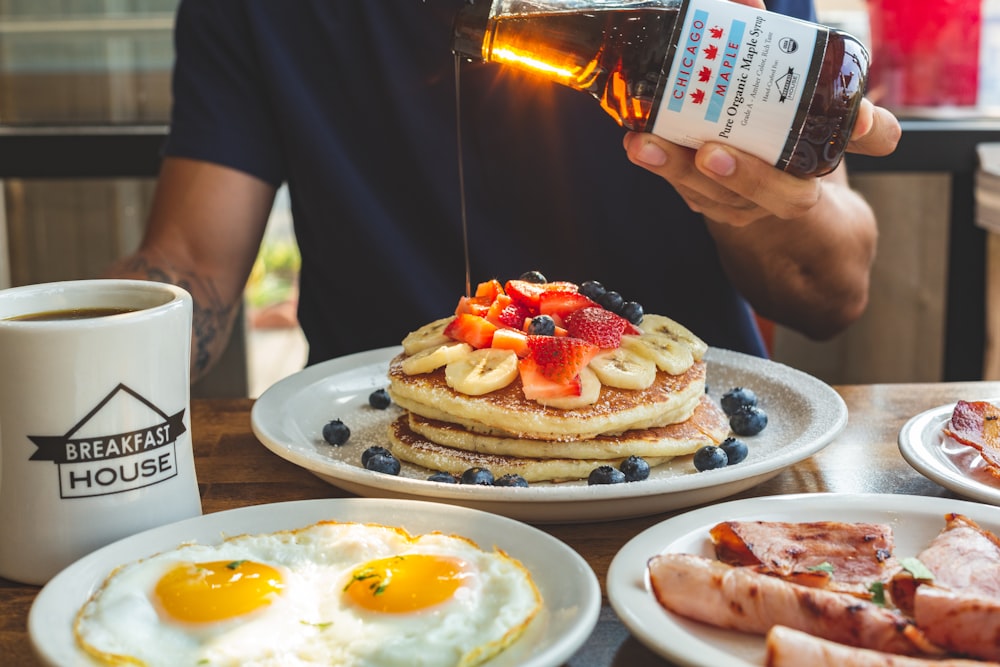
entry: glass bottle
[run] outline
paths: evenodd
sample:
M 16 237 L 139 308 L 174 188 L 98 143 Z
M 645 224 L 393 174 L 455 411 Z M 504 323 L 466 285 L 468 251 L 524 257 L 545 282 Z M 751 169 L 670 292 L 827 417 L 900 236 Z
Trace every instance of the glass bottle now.
M 455 16 L 452 47 L 457 56 L 518 68 L 592 95 L 607 113 L 626 129 L 651 132 L 679 144 L 696 148 L 707 141 L 723 142 L 755 155 L 796 176 L 816 176 L 830 172 L 841 162 L 865 89 L 870 56 L 857 39 L 841 31 L 723 0 L 470 0 Z

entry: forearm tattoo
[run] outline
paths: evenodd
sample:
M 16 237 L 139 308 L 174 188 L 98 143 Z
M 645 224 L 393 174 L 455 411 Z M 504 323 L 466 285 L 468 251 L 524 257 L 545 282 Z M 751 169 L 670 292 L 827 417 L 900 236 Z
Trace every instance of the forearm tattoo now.
M 162 266 L 153 265 L 147 258 L 139 256 L 130 259 L 117 268 L 132 275 L 154 281 L 174 284 L 185 289 L 192 294 L 194 304 L 193 317 L 192 366 L 192 380 L 196 379 L 208 370 L 225 348 L 234 315 L 238 310 L 240 299 L 228 303 L 221 297 L 213 284 L 196 273 L 190 272 L 172 271 Z

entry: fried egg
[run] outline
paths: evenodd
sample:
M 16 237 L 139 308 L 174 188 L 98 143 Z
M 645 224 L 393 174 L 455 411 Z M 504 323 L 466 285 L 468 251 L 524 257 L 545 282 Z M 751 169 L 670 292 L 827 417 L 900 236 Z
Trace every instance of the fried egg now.
M 217 545 L 186 545 L 122 567 L 111 574 L 78 612 L 73 633 L 82 649 L 103 663 L 160 666 L 274 666 L 343 665 L 366 666 L 470 666 L 485 661 L 515 641 L 539 611 L 543 602 L 528 570 L 500 550 L 486 551 L 464 537 L 436 533 L 414 536 L 399 528 L 363 523 L 322 522 L 297 530 L 230 538 Z

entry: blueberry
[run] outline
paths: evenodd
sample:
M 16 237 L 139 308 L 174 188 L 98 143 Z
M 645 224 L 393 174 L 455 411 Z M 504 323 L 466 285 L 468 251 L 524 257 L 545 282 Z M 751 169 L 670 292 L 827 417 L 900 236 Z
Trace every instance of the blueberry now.
M 725 452 L 719 447 L 711 445 L 707 445 L 696 451 L 693 458 L 694 466 L 699 472 L 709 470 L 721 468 L 725 467 L 728 463 L 728 458 Z
M 451 473 L 444 471 L 437 471 L 427 477 L 427 481 L 442 482 L 440 483 L 454 484 L 458 483 L 458 479 Z
M 605 294 L 607 290 L 602 283 L 595 281 L 585 281 L 580 285 L 579 292 L 588 298 L 599 303 L 600 298 Z
M 388 393 L 384 388 L 374 390 L 370 395 L 368 399 L 369 405 L 373 408 L 381 410 L 388 408 L 391 403 L 391 400 Z
M 748 405 L 742 407 L 730 416 L 730 426 L 732 431 L 738 435 L 750 436 L 758 434 L 767 426 L 768 420 L 767 413 L 757 406 Z
M 622 307 L 624 303 L 624 299 L 620 293 L 616 291 L 607 291 L 598 301 L 599 304 L 606 309 L 615 313 L 620 313 Z
M 725 452 L 729 465 L 733 465 L 742 461 L 748 456 L 748 448 L 745 442 L 741 440 L 732 437 L 728 437 L 721 443 L 720 448 Z
M 494 476 L 489 470 L 478 467 L 474 467 L 468 469 L 462 473 L 460 480 L 460 484 L 465 484 L 491 486 L 494 482 Z
M 520 280 L 533 283 L 539 283 L 539 284 L 548 282 L 545 276 L 540 272 L 536 270 L 532 270 L 524 273 L 519 277 Z
M 495 480 L 494 485 L 502 487 L 520 487 L 525 488 L 529 486 L 529 484 L 521 475 L 510 473 L 501 476 Z
M 632 301 L 628 301 L 623 304 L 621 310 L 620 315 L 634 325 L 638 325 L 642 322 L 644 315 L 643 307 L 638 302 Z
M 723 394 L 720 401 L 723 411 L 730 416 L 732 415 L 743 406 L 755 406 L 757 403 L 757 396 L 752 390 L 742 387 L 735 387 Z
M 534 335 L 555 336 L 555 323 L 552 317 L 548 315 L 539 315 L 532 318 L 529 324 L 528 331 L 528 335 Z
M 349 427 L 339 419 L 335 419 L 324 425 L 322 432 L 324 440 L 328 443 L 336 446 L 343 445 L 349 438 L 351 433 Z
M 368 463 L 369 459 L 376 455 L 387 456 L 392 456 L 391 452 L 386 448 L 381 446 L 373 446 L 366 449 L 361 456 L 361 463 L 363 467 L 368 468 Z
M 365 463 L 365 468 L 371 471 L 392 475 L 398 475 L 400 471 L 401 467 L 399 460 L 390 453 L 376 453 L 370 456 Z
M 619 466 L 620 471 L 625 475 L 625 482 L 641 481 L 647 479 L 650 473 L 650 466 L 644 459 L 636 456 L 629 456 Z
M 609 465 L 603 465 L 592 470 L 588 477 L 588 485 L 613 484 L 624 483 L 626 479 L 625 473 Z

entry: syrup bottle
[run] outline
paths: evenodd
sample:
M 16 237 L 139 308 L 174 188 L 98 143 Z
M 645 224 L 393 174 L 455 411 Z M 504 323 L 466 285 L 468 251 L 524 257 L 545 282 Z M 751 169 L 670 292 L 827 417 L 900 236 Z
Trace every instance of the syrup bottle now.
M 818 176 L 832 171 L 839 164 L 854 125 L 867 80 L 869 55 L 859 40 L 841 31 L 723 0 L 470 0 L 455 16 L 452 47 L 457 56 L 514 67 L 592 95 L 619 124 L 629 130 L 648 131 L 679 144 L 696 148 L 708 141 L 726 142 L 797 176 Z

